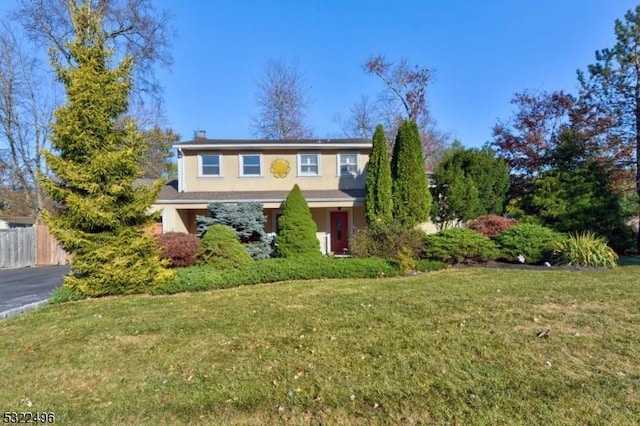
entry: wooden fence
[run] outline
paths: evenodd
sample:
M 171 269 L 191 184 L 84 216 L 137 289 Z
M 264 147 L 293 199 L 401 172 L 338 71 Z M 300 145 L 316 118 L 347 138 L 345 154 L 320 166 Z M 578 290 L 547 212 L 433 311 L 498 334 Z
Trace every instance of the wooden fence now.
M 68 256 L 48 231 L 47 227 L 43 225 L 36 225 L 38 226 L 0 230 L 0 268 L 16 268 L 39 265 L 57 265 L 66 264 L 68 260 Z

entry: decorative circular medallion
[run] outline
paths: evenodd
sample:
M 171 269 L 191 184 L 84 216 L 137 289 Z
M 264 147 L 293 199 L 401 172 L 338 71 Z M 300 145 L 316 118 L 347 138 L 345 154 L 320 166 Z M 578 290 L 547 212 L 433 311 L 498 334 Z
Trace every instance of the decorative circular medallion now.
M 272 161 L 270 168 L 270 172 L 277 178 L 283 178 L 287 176 L 290 172 L 291 168 L 290 167 L 289 161 L 284 159 L 279 158 Z

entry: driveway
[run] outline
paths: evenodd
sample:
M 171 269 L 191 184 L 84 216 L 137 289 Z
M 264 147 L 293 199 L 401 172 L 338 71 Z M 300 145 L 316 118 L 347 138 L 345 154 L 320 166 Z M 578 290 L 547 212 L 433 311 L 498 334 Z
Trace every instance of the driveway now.
M 66 265 L 62 266 L 50 266 L 3 270 L 0 270 L 0 319 L 2 313 L 11 310 L 23 307 L 23 306 L 44 301 L 48 299 L 52 291 L 62 284 L 62 277 L 70 271 L 69 266 Z

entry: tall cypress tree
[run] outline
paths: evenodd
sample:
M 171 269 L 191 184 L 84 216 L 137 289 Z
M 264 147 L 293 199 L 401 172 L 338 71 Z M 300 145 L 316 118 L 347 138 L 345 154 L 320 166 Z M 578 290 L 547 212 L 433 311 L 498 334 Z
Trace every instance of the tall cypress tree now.
M 387 223 L 391 222 L 393 210 L 392 193 L 392 185 L 391 170 L 387 148 L 387 141 L 383 126 L 378 125 L 373 136 L 373 143 L 371 155 L 369 160 L 365 186 L 366 191 L 365 202 L 365 215 L 367 223 L 370 225 L 378 222 Z
M 113 51 L 106 46 L 102 18 L 98 10 L 91 7 L 91 1 L 68 2 L 74 31 L 74 39 L 69 42 L 70 54 L 69 63 L 64 64 L 54 58 L 53 63 L 58 78 L 66 90 L 66 103 L 55 111 L 51 142 L 53 150 L 43 153 L 53 176 L 41 178 L 42 186 L 62 208 L 56 215 L 43 214 L 43 218 L 62 247 L 73 256 L 71 262 L 72 274 L 64 278 L 64 286 L 89 296 L 138 293 L 146 291 L 171 278 L 171 272 L 161 267 L 158 245 L 151 236 L 145 234 L 144 228 L 154 222 L 155 218 L 147 213 L 161 186 L 160 180 L 153 189 L 133 185 L 139 173 L 145 146 L 134 121 L 122 119 L 128 108 L 128 96 L 131 86 L 132 58 L 126 57 L 116 66 L 112 66 Z
M 392 189 L 393 211 L 393 218 L 405 226 L 411 227 L 428 220 L 431 203 L 431 195 L 429 191 L 421 141 L 416 123 L 412 121 L 405 121 L 399 128 L 394 147 L 391 168 L 393 183 Z
M 318 238 L 316 237 L 317 227 L 313 219 L 306 201 L 298 185 L 296 183 L 285 200 L 283 208 L 283 214 L 280 218 L 278 224 L 276 242 L 277 256 L 286 258 L 297 257 L 322 257 Z

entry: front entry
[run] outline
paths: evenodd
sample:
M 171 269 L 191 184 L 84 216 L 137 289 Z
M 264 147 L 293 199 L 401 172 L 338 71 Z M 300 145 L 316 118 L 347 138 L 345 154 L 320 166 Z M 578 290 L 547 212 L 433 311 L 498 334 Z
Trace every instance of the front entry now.
M 331 246 L 331 251 L 335 254 L 345 254 L 348 250 L 348 212 L 337 211 L 330 213 L 330 224 Z

